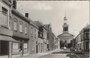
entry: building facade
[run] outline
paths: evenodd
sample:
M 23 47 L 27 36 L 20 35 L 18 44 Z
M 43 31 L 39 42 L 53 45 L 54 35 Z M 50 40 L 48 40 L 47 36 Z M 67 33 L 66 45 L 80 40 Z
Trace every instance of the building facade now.
M 9 55 L 10 58 L 11 56 L 11 52 L 12 46 L 11 48 L 12 42 L 16 41 L 12 38 L 13 33 L 12 30 L 9 29 L 9 23 L 10 15 L 9 17 L 10 13 L 10 10 L 11 4 L 9 0 L 5 1 L 7 0 L 0 0 L 0 56 L 3 55 Z
M 35 23 L 38 27 L 38 41 L 37 42 L 38 46 L 37 44 L 38 48 L 37 51 L 38 49 L 38 53 L 42 53 L 47 51 L 48 50 L 47 47 L 48 42 L 47 37 L 47 32 L 48 32 L 46 27 L 45 26 L 45 25 L 38 21 L 35 21 Z
M 49 24 L 46 25 L 47 33 L 47 47 L 48 51 L 54 50 L 55 43 L 54 39 L 55 41 L 55 36 L 53 32 L 52 31 L 51 25 Z
M 90 42 L 90 37 L 89 39 L 90 35 L 90 25 L 87 25 L 86 27 L 81 30 L 79 34 L 75 37 L 76 43 L 75 47 L 78 52 L 82 52 L 83 53 L 88 52 L 89 54 L 90 49 L 89 44 L 90 46 L 89 40 Z
M 44 47 L 43 49 L 44 45 L 43 42 L 44 44 L 43 39 L 44 39 L 43 36 L 43 24 L 41 22 L 37 21 L 35 21 L 35 23 L 38 27 L 38 42 L 37 40 L 38 46 L 38 53 L 42 53 L 44 49 Z
M 37 44 L 38 40 L 38 28 L 31 19 L 30 21 L 29 30 L 29 40 L 30 38 L 29 42 L 29 46 L 30 48 L 29 47 L 30 53 L 31 54 L 39 53 L 38 52 L 38 45 L 37 47 L 38 43 Z
M 43 39 L 44 37 L 43 42 L 43 46 L 44 44 L 43 48 L 43 52 L 47 52 L 47 43 L 48 45 L 47 40 L 48 42 L 47 37 L 47 30 L 44 24 L 43 29 Z
M 40 53 L 47 52 L 49 50 L 53 50 L 55 42 L 55 40 L 54 42 L 55 38 L 54 34 L 51 29 L 51 27 L 49 24 L 48 27 L 45 27 L 47 26 L 39 22 L 37 23 L 39 24 L 37 24 L 28 17 L 30 15 L 27 13 L 25 13 L 25 16 L 23 15 L 18 11 L 17 10 L 17 4 L 16 0 L 0 0 L 0 19 L 1 17 L 0 22 L 0 56 L 3 55 L 7 55 L 10 57 L 8 58 L 12 58 L 14 54 L 15 55 L 19 55 L 22 56 L 27 53 L 31 54 Z M 11 5 L 12 4 L 14 5 Z
M 28 48 L 29 34 L 29 20 L 15 9 L 13 7 L 12 12 L 12 16 L 10 20 L 10 28 L 13 32 L 13 36 L 12 36 L 16 41 L 17 39 L 17 42 L 13 42 L 13 54 L 23 53 L 22 54 L 23 56 L 23 54 L 28 52 Z

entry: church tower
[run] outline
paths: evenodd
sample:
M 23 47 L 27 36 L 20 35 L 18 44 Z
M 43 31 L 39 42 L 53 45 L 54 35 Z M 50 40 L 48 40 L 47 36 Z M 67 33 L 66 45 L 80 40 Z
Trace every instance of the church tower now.
M 68 28 L 67 19 L 65 15 L 64 20 L 63 29 L 63 33 L 67 33 L 68 32 Z
M 70 34 L 69 31 L 69 25 L 67 23 L 67 19 L 65 15 L 64 19 L 63 30 L 62 34 L 58 35 L 58 37 L 60 40 L 60 48 L 65 48 L 63 47 L 70 48 L 72 46 L 69 45 L 74 36 L 75 35 Z

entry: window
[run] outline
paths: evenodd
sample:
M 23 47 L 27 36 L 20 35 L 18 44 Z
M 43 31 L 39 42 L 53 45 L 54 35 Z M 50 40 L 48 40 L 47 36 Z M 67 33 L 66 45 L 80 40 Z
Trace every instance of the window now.
M 64 31 L 68 31 L 68 27 L 64 27 Z
M 18 22 L 14 21 L 14 30 L 17 30 L 17 23 Z
M 35 30 L 35 36 L 34 34 L 36 40 L 36 28 Z
M 19 31 L 22 32 L 23 30 L 22 29 L 22 25 L 20 23 L 19 27 Z
M 8 10 L 6 8 L 2 7 L 2 13 L 6 15 L 8 14 Z
M 31 36 L 33 36 L 33 27 L 31 27 Z
M 24 43 L 24 49 L 27 49 L 28 45 L 27 47 L 27 43 Z
M 25 27 L 25 34 L 27 34 L 27 27 Z

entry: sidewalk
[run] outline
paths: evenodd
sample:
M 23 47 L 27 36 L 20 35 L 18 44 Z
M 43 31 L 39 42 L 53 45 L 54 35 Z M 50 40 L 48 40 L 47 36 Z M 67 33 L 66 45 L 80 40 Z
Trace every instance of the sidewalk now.
M 24 56 L 20 56 L 20 54 L 16 55 L 12 55 L 12 58 L 36 58 L 46 55 L 50 54 L 57 51 L 60 51 L 62 49 L 56 49 L 52 51 L 50 51 L 43 53 L 31 54 L 27 54 L 29 53 L 22 55 Z M 0 56 L 0 58 L 8 58 L 8 55 L 4 56 Z
M 21 57 L 19 53 L 18 55 L 12 55 L 12 58 L 14 58 Z M 4 55 L 6 56 L 0 56 L 0 58 L 8 58 L 8 55 Z M 25 56 L 30 55 L 27 53 L 22 56 Z
M 60 49 L 55 49 L 55 50 L 44 53 L 33 54 L 24 56 L 22 57 L 16 57 L 19 58 L 36 58 L 46 55 L 50 54 L 57 51 L 60 51 Z
M 78 53 L 72 52 L 79 58 L 90 58 L 90 54 L 85 52 L 84 53 L 80 53 L 76 52 Z

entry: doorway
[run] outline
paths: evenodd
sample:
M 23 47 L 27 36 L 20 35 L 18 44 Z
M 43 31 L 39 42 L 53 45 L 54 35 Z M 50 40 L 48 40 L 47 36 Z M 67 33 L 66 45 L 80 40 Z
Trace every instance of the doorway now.
M 0 56 L 4 55 L 8 55 L 9 53 L 9 42 L 7 41 L 0 41 Z

